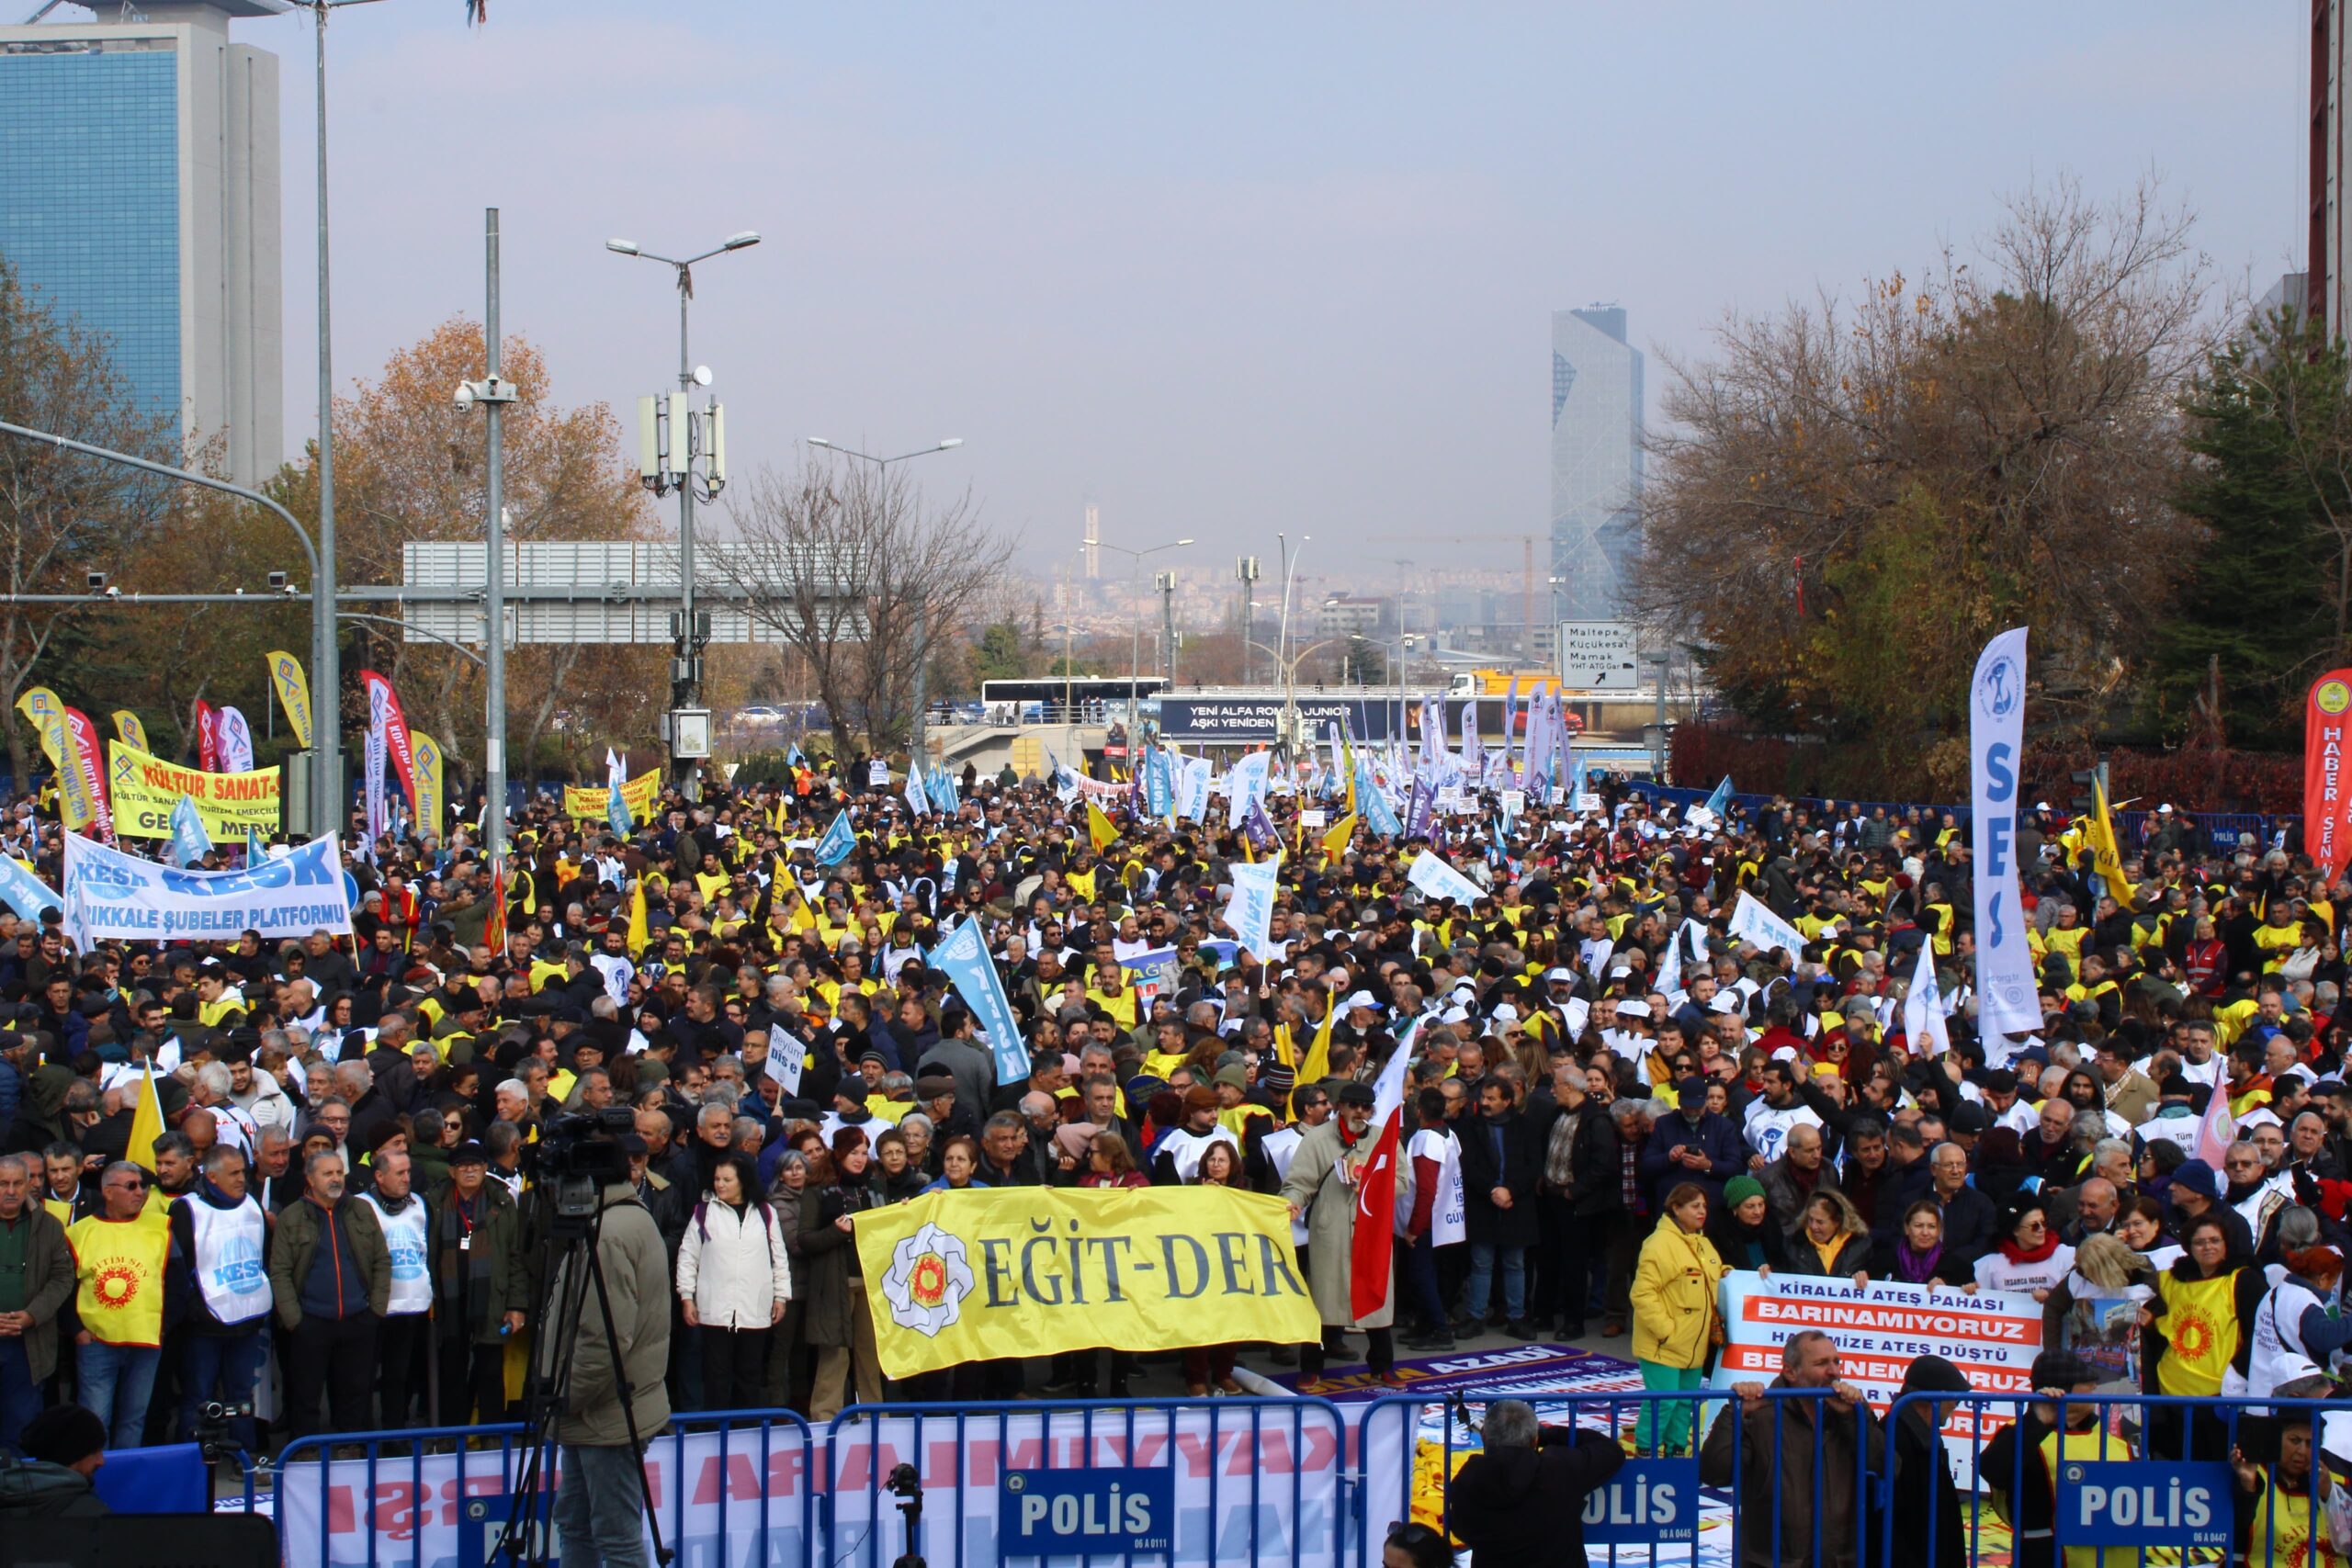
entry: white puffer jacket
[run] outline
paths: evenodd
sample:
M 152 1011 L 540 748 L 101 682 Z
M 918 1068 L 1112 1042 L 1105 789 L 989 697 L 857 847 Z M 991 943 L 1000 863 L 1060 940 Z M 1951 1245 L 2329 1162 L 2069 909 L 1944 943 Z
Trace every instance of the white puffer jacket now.
M 760 1330 L 771 1326 L 773 1303 L 791 1299 L 791 1282 L 787 1252 L 772 1208 L 755 1203 L 741 1210 L 708 1196 L 697 1207 L 685 1230 L 676 1264 L 676 1286 L 681 1298 L 694 1302 L 699 1324 L 705 1326 Z

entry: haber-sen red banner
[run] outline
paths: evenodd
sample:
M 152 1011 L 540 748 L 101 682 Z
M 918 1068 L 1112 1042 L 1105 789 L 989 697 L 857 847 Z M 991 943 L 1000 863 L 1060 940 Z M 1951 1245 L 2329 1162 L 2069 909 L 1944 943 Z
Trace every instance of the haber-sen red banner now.
M 2347 783 L 2345 773 L 2346 742 L 2352 742 L 2352 669 L 2338 669 L 2324 675 L 2311 687 L 2306 706 L 2306 754 L 2303 812 L 2303 847 L 2324 874 L 2324 886 L 2332 886 L 2352 857 L 2352 817 L 2347 817 Z

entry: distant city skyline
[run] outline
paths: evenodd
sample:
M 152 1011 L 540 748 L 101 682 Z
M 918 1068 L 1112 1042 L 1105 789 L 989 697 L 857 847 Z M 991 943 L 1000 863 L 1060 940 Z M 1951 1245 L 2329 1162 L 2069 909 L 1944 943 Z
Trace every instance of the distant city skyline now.
M 1438 540 L 1549 531 L 1548 324 L 1555 310 L 1607 299 L 1627 309 L 1655 421 L 1670 359 L 1703 359 L 1714 322 L 1926 264 L 1992 226 L 2005 194 L 2063 176 L 2106 198 L 2154 170 L 2201 219 L 2196 239 L 2249 298 L 2301 264 L 2307 226 L 2309 7 L 2154 3 L 2124 9 L 1987 3 L 1956 28 L 1947 13 L 1892 11 L 1860 28 L 1847 8 L 1337 6 L 1130 12 L 1075 5 L 792 8 L 727 0 L 654 12 L 621 0 L 502 0 L 470 30 L 448 0 L 391 0 L 337 12 L 329 33 L 340 375 L 366 378 L 442 321 L 481 309 L 481 209 L 503 209 L 506 321 L 545 349 L 559 400 L 628 406 L 675 364 L 675 299 L 656 272 L 603 252 L 613 234 L 672 253 L 758 228 L 763 246 L 697 272 L 694 355 L 714 368 L 738 468 L 794 462 L 807 435 L 967 444 L 912 475 L 934 492 L 971 487 L 991 525 L 1023 533 L 1025 565 L 1078 564 L 1085 503 L 1097 502 L 1105 546 L 1193 536 L 1212 562 L 1306 536 L 1306 570 L 1362 556 L 1361 539 L 1426 532 L 1429 558 L 1514 569 L 1517 545 Z M 312 433 L 311 112 L 308 85 L 286 95 L 280 130 L 286 253 L 284 449 L 296 454 Z M 235 34 L 308 74 L 311 22 L 298 14 L 235 24 Z
M 1639 547 L 1637 509 L 1643 471 L 1645 356 L 1630 343 L 1628 313 L 1621 305 L 1597 305 L 1555 312 L 1552 318 L 1551 460 L 1551 600 L 1556 619 L 1589 621 L 1622 619 L 1621 588 Z

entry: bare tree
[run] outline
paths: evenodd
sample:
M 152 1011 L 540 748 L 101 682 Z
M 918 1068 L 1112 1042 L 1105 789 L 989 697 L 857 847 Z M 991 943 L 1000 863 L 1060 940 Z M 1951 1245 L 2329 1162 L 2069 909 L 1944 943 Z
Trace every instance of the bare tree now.
M 1719 687 L 1753 714 L 1874 740 L 1906 754 L 1954 711 L 1977 646 L 1987 634 L 2023 620 L 2034 626 L 2037 695 L 2085 718 L 2116 691 L 2198 533 L 2170 503 L 2181 468 L 2176 396 L 2204 351 L 2205 265 L 2188 243 L 2189 220 L 2145 186 L 2105 207 L 2064 183 L 2015 200 L 1973 262 L 1948 249 L 1921 282 L 1888 276 L 1849 303 L 1827 296 L 1768 318 L 1728 318 L 1711 364 L 1675 365 L 1643 501 L 1645 552 L 1632 589 L 1638 613 L 1663 631 L 1707 648 Z
M 775 630 L 804 660 L 839 748 L 859 734 L 876 750 L 904 742 L 909 733 L 916 664 L 951 640 L 968 637 L 1002 598 L 1003 583 L 1017 540 L 984 531 L 969 493 L 934 507 L 903 473 L 806 462 L 789 474 L 763 469 L 730 495 L 741 543 L 718 553 L 720 570 L 744 595 L 752 619 Z
M 9 594 L 84 592 L 87 570 L 117 570 L 173 505 L 168 484 L 125 468 L 17 437 L 0 437 L 0 586 Z M 128 384 L 113 370 L 105 341 L 60 318 L 21 288 L 12 270 L 0 260 L 0 419 L 165 463 L 193 462 L 170 439 L 170 421 L 138 408 Z M 75 606 L 0 604 L 0 727 L 17 778 L 27 777 L 31 757 L 15 705 L 45 659 L 54 662 L 75 634 Z

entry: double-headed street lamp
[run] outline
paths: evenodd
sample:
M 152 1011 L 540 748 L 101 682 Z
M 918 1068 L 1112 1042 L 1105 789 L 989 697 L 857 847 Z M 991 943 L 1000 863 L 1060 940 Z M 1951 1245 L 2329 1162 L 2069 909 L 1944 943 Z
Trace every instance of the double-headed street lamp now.
M 1098 540 L 1093 547 L 1129 555 L 1134 562 L 1134 615 L 1131 624 L 1131 665 L 1128 723 L 1128 754 L 1131 759 L 1136 754 L 1139 736 L 1139 644 L 1143 601 L 1143 562 L 1149 556 L 1170 550 L 1191 547 L 1195 541 L 1190 536 L 1140 549 Z
M 640 453 L 656 456 L 656 468 L 641 464 L 643 481 L 660 496 L 673 483 L 680 496 L 680 613 L 673 627 L 673 696 L 667 728 L 673 769 L 688 800 L 699 799 L 697 761 L 709 755 L 707 713 L 700 705 L 701 649 L 707 642 L 695 610 L 694 513 L 696 484 L 692 473 L 695 457 L 705 459 L 705 497 L 713 499 L 723 483 L 723 439 L 718 403 L 695 412 L 687 405 L 694 388 L 710 383 L 709 369 L 692 366 L 688 344 L 688 311 L 693 294 L 692 268 L 703 261 L 760 243 L 760 233 L 744 230 L 728 238 L 718 247 L 681 260 L 646 252 L 632 241 L 616 238 L 605 242 L 609 252 L 670 265 L 674 270 L 680 313 L 679 393 L 663 406 L 676 416 L 669 420 L 674 450 L 660 452 L 643 400 L 640 409 Z
M 910 770 L 922 764 L 924 738 L 925 670 L 927 660 L 926 603 L 919 594 L 917 606 L 910 740 Z M 809 446 L 874 466 L 877 478 L 877 488 L 887 491 L 888 469 L 892 465 L 960 447 L 963 437 L 946 437 L 926 447 L 886 457 L 846 447 L 818 435 L 805 438 Z

